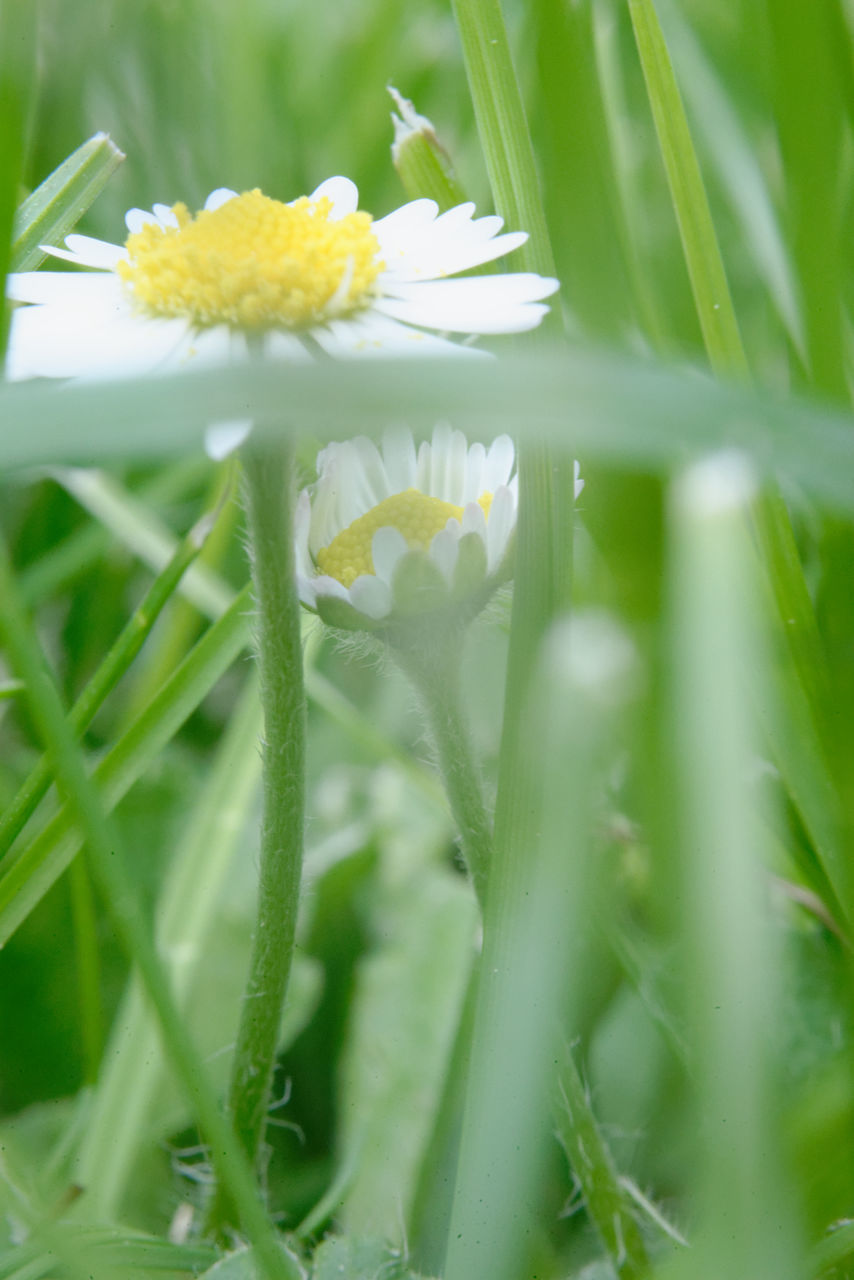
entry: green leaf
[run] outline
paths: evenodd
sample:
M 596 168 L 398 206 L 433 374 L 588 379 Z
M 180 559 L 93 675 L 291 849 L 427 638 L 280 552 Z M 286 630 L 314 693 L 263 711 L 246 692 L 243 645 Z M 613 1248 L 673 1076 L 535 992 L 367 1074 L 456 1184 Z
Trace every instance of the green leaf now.
M 435 1121 L 442 1079 L 473 955 L 473 934 L 477 913 L 472 895 L 462 882 L 428 866 L 396 892 L 388 892 L 374 905 L 382 924 L 383 945 L 362 961 L 351 1006 L 350 1029 L 341 1069 L 342 1164 L 354 1171 L 341 1208 L 341 1221 L 356 1235 L 376 1234 L 398 1242 L 411 1205 L 421 1157 Z
M 353 1237 L 334 1237 L 324 1240 L 315 1252 L 311 1273 L 311 1280 L 379 1280 L 417 1280 L 415 1273 L 410 1270 L 400 1252 L 381 1239 Z
M 11 271 L 25 271 L 35 269 L 46 257 L 41 245 L 59 245 L 94 202 L 125 157 L 105 133 L 97 133 L 68 157 L 22 204 L 15 219 L 11 261 Z
M 255 1261 L 253 1250 L 249 1248 L 242 1248 L 222 1258 L 200 1276 L 198 1280 L 263 1280 L 264 1274 Z M 293 1274 L 302 1276 L 306 1274 L 295 1255 L 280 1241 L 280 1247 L 283 1256 L 293 1268 Z

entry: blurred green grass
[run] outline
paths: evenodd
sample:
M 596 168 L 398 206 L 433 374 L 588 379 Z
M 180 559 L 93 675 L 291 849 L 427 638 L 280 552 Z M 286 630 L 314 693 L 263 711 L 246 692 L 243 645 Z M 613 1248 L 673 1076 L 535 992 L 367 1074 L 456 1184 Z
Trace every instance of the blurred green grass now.
M 390 160 L 389 81 L 434 120 L 464 189 L 488 211 L 488 188 L 451 13 L 445 5 L 355 0 L 334 7 L 268 0 L 138 0 L 43 1 L 0 47 L 3 91 L 11 102 L 0 160 L 4 212 L 96 130 L 106 130 L 129 157 L 80 227 L 108 239 L 122 238 L 124 210 L 158 200 L 200 204 L 214 186 L 256 187 L 287 200 L 340 171 L 359 182 L 363 206 L 380 215 L 403 200 Z M 401 679 L 323 641 L 311 656 L 318 672 L 351 699 L 358 734 L 314 704 L 310 716 L 308 874 L 300 947 L 323 983 L 283 1052 L 269 1182 L 270 1212 L 293 1229 L 332 1186 L 338 1229 L 402 1246 L 473 947 L 473 920 L 417 715 Z M 834 839 L 842 912 L 852 900 L 854 593 L 851 589 L 850 499 L 837 511 L 851 475 L 819 451 L 828 407 L 846 459 L 851 361 L 851 10 L 840 3 L 670 1 L 659 6 L 703 172 L 758 399 L 733 396 L 760 429 L 775 416 L 764 393 L 805 397 L 788 430 L 783 478 L 821 627 L 823 701 L 807 705 Z M 638 433 L 636 452 L 586 428 L 574 595 L 579 608 L 606 608 L 629 633 L 643 668 L 643 690 L 618 731 L 596 782 L 595 875 L 603 937 L 571 961 L 580 974 L 572 1036 L 618 1168 L 682 1230 L 692 1230 L 698 1172 L 720 1138 L 695 1126 L 696 1080 L 682 1052 L 693 992 L 676 960 L 682 906 L 676 890 L 690 855 L 677 831 L 664 580 L 669 537 L 663 512 L 670 473 L 726 400 L 692 374 L 658 388 L 672 415 L 659 437 L 650 407 L 623 393 L 623 434 Z M 663 356 L 678 366 L 705 366 L 702 341 L 626 9 L 610 0 L 565 5 L 516 2 L 507 6 L 571 336 L 606 347 L 597 385 L 607 389 L 623 358 Z M 770 1019 L 768 1089 L 796 1231 L 812 1247 L 835 1221 L 854 1216 L 850 954 L 838 903 L 825 894 L 824 856 L 766 739 L 759 739 L 753 791 L 764 863 L 763 902 L 781 964 Z M 12 1157 L 0 1169 L 5 1244 L 63 1213 L 86 1107 L 70 885 L 61 879 L 0 953 L 0 1128 Z M 82 688 L 149 582 L 149 569 L 54 481 L 18 468 L 1 483 L 0 518 L 24 582 L 37 579 L 63 542 L 71 553 L 31 600 L 46 651 L 69 700 Z M 172 858 L 236 707 L 247 669 L 241 660 L 210 692 L 116 812 L 136 887 L 152 916 Z M 120 1224 L 164 1237 L 181 1200 L 198 1201 L 204 1159 L 176 1154 L 197 1138 L 179 1109 L 167 1129 L 142 1121 L 137 1165 L 118 1213 Z M 557 1143 L 536 1192 L 540 1211 L 524 1275 L 591 1279 L 610 1275 Z M 131 439 L 110 450 L 109 471 L 180 536 L 202 511 L 216 477 L 206 463 L 140 462 Z M 208 621 L 175 601 L 157 627 L 158 663 L 148 653 L 99 714 L 85 745 L 96 760 Z M 471 634 L 465 691 L 489 783 L 494 787 L 506 645 L 506 608 Z M 245 953 L 257 841 L 255 803 L 246 801 L 229 883 L 218 900 L 202 968 Z M 11 798 L 41 750 L 21 702 L 0 701 L 0 804 Z M 119 1006 L 127 967 L 99 900 L 100 995 L 108 1022 Z M 213 550 L 209 565 L 236 591 L 247 575 L 237 535 Z M 792 1252 L 793 1274 L 842 1278 L 851 1264 L 842 1235 L 839 1260 Z M 666 1236 L 639 1213 L 662 1275 L 668 1275 Z M 348 434 L 344 396 L 313 433 Z M 781 692 L 797 678 L 775 648 L 769 661 Z M 0 432 L 26 431 L 6 410 L 0 402 Z M 14 1249 L 0 1257 L 0 1275 L 17 1275 Z M 564 404 L 566 422 L 595 408 Z M 773 424 L 762 439 L 775 464 Z

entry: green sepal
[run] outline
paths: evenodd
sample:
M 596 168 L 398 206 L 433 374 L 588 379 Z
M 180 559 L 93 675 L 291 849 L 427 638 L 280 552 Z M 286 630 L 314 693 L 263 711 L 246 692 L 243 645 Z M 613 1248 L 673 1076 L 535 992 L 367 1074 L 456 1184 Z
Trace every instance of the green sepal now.
M 323 622 L 330 627 L 350 631 L 358 630 L 374 632 L 382 628 L 387 619 L 374 619 L 363 613 L 347 602 L 336 597 L 318 594 L 317 599 L 316 612 Z
M 482 539 L 477 533 L 469 532 L 460 537 L 458 559 L 454 570 L 452 590 L 454 600 L 464 601 L 469 597 L 482 594 L 483 588 L 487 575 L 487 558 L 485 545 Z
M 447 605 L 449 597 L 448 585 L 441 571 L 423 550 L 411 550 L 402 556 L 395 569 L 392 582 L 393 616 L 399 618 L 430 613 Z

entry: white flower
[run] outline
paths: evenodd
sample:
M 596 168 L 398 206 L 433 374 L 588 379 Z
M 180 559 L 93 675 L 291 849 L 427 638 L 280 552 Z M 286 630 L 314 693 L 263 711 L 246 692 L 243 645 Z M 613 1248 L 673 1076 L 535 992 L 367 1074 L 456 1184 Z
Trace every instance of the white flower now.
M 110 377 L 243 360 L 257 348 L 276 358 L 307 360 L 320 351 L 333 358 L 473 354 L 472 348 L 449 340 L 442 334 L 483 335 L 517 332 L 535 327 L 548 309 L 541 301 L 558 289 L 557 281 L 530 273 L 447 278 L 511 253 L 528 238 L 524 232 L 503 233 L 499 216 L 475 217 L 470 202 L 440 214 L 433 200 L 418 199 L 377 220 L 358 210 L 358 189 L 347 177 L 332 177 L 307 196 L 286 205 L 255 192 L 213 191 L 201 212 L 192 217 L 184 205 L 155 205 L 151 213 L 134 208 L 125 216 L 130 235 L 122 246 L 75 234 L 66 237 L 66 250 L 45 247 L 47 252 L 86 270 L 79 272 L 25 272 L 8 277 L 8 297 L 26 305 L 14 309 L 7 356 L 8 377 Z M 225 423 L 210 442 L 221 455 L 249 430 L 249 423 Z
M 432 441 L 416 448 L 411 434 L 405 430 L 386 432 L 380 449 L 364 436 L 327 446 L 318 457 L 318 482 L 299 495 L 296 519 L 297 580 L 302 601 L 335 626 L 369 627 L 384 621 L 398 621 L 452 605 L 470 616 L 481 609 L 498 585 L 510 576 L 511 549 L 516 523 L 518 489 L 513 442 L 502 434 L 488 448 L 478 442 L 469 447 L 463 434 L 442 423 L 434 429 Z

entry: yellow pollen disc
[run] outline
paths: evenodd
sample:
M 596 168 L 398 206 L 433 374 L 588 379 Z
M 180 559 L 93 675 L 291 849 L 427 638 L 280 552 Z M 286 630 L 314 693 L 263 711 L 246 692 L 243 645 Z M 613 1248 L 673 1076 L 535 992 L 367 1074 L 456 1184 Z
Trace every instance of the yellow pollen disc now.
M 318 569 L 348 587 L 361 575 L 374 573 L 371 547 L 374 534 L 379 528 L 394 527 L 400 531 L 411 549 L 427 549 L 435 535 L 445 527 L 449 518 L 462 519 L 463 507 L 423 494 L 412 487 L 405 491 L 385 499 L 338 534 L 328 546 L 319 550 L 316 558 Z M 478 500 L 487 518 L 492 500 L 492 493 L 484 493 Z
M 269 198 L 256 189 L 231 199 L 218 208 L 191 215 L 183 203 L 173 207 L 179 226 L 163 228 L 151 222 L 125 241 L 130 261 L 118 263 L 118 270 L 140 304 L 157 316 L 190 318 L 198 327 L 222 324 L 256 332 L 271 328 L 304 329 L 335 316 L 354 312 L 369 301 L 373 284 L 384 264 L 378 259 L 379 246 L 368 213 L 356 212 L 331 221 L 332 202 L 326 197 L 313 201 L 305 196 L 288 205 Z

